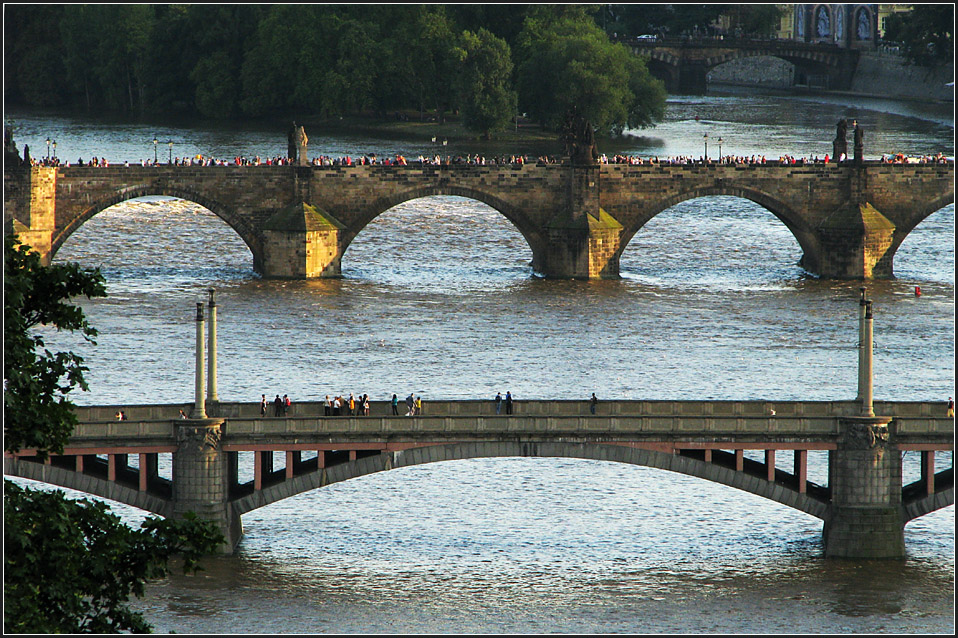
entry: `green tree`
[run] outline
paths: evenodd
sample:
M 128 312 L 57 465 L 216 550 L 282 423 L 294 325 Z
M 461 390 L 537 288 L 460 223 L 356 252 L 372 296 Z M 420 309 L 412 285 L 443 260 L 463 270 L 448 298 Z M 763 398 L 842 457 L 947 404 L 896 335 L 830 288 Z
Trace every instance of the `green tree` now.
M 511 87 L 512 65 L 509 47 L 504 40 L 481 28 L 477 33 L 463 31 L 460 44 L 456 51 L 460 69 L 456 83 L 463 124 L 469 129 L 489 138 L 493 132 L 503 130 L 515 114 L 517 101 L 516 93 Z
M 4 481 L 4 633 L 93 633 L 142 632 L 150 630 L 142 616 L 126 607 L 130 596 L 142 596 L 146 580 L 168 574 L 170 557 L 180 556 L 185 570 L 196 570 L 199 557 L 216 549 L 225 540 L 213 524 L 190 517 L 172 522 L 149 517 L 137 531 L 125 525 L 101 503 L 68 500 L 59 492 L 29 490 Z M 4 401 L 4 448 L 7 453 L 34 448 L 40 458 L 62 451 L 77 421 L 67 394 L 77 387 L 85 389 L 83 359 L 72 353 L 52 353 L 44 348 L 43 338 L 30 332 L 41 324 L 61 330 L 78 331 L 89 341 L 97 334 L 80 309 L 68 302 L 76 296 L 105 297 L 104 281 L 98 270 L 85 270 L 74 264 L 43 266 L 37 253 L 22 245 L 13 233 L 5 236 Z
M 42 266 L 38 254 L 19 242 L 15 235 L 9 233 L 5 238 L 4 292 L 5 296 L 4 337 L 4 421 L 5 449 L 16 452 L 22 448 L 37 449 L 43 459 L 50 452 L 59 453 L 77 423 L 68 395 L 76 388 L 87 389 L 83 374 L 86 370 L 81 356 L 71 352 L 52 353 L 44 347 L 43 336 L 30 333 L 37 325 L 48 325 L 58 330 L 77 331 L 92 344 L 97 332 L 87 321 L 81 308 L 68 303 L 69 299 L 81 295 L 91 298 L 106 296 L 103 279 L 98 270 L 88 271 L 72 263 Z
M 955 17 L 953 4 L 915 4 L 910 11 L 893 14 L 887 18 L 885 40 L 901 42 L 902 56 L 911 64 L 928 67 L 932 67 L 954 61 L 954 31 Z
M 621 44 L 613 44 L 580 7 L 567 8 L 542 7 L 528 18 L 520 42 L 519 57 L 523 60 L 518 73 L 522 110 L 529 113 L 544 126 L 552 130 L 558 130 L 567 112 L 574 106 L 599 132 L 619 134 L 627 127 L 647 127 L 664 116 L 665 94 L 664 85 L 648 73 L 643 60 Z

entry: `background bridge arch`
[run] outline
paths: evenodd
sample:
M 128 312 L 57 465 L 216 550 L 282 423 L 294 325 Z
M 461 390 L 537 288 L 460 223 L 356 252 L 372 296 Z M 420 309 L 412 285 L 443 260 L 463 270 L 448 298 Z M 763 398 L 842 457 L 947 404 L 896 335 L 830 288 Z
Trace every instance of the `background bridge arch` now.
M 508 457 L 533 457 L 542 458 L 557 457 L 616 462 L 671 471 L 715 482 L 745 491 L 785 505 L 824 520 L 828 514 L 828 504 L 780 485 L 699 460 L 672 454 L 624 446 L 597 443 L 517 442 L 471 442 L 420 447 L 372 456 L 345 463 L 304 475 L 240 498 L 233 502 L 234 512 L 240 515 L 295 495 L 332 484 L 383 471 L 429 463 L 473 458 Z
M 786 226 L 805 253 L 815 250 L 814 230 L 808 227 L 801 215 L 780 199 L 758 190 L 745 187 L 732 187 L 725 185 L 710 185 L 682 192 L 657 200 L 640 211 L 636 211 L 633 222 L 624 226 L 619 249 L 619 256 L 623 253 L 636 234 L 652 219 L 674 206 L 683 202 L 704 197 L 719 196 L 735 197 L 748 200 L 760 206 L 769 212 Z
M 496 196 L 471 187 L 449 183 L 440 185 L 430 184 L 398 192 L 392 192 L 373 201 L 356 217 L 356 221 L 350 224 L 341 243 L 341 252 L 345 253 L 352 241 L 373 221 L 391 209 L 404 203 L 424 198 L 438 196 L 449 196 L 462 197 L 480 202 L 488 206 L 505 218 L 515 227 L 534 252 L 540 241 L 537 224 L 526 217 L 521 210 Z
M 260 236 L 250 225 L 246 218 L 230 207 L 190 189 L 181 187 L 148 184 L 132 186 L 120 189 L 110 196 L 97 201 L 73 218 L 54 235 L 50 255 L 52 259 L 70 236 L 91 219 L 102 212 L 115 205 L 142 197 L 155 196 L 173 197 L 197 204 L 208 210 L 224 222 L 237 233 L 253 254 L 254 264 L 259 263 L 262 252 L 262 241 Z

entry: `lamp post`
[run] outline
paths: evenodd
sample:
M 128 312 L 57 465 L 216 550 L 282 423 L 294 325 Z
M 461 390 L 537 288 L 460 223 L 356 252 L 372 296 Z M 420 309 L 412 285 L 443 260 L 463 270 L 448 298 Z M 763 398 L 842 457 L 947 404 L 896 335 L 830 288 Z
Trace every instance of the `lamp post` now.
M 157 164 L 157 147 L 158 141 L 156 137 L 154 137 L 152 141 L 154 146 L 154 165 Z
M 722 145 L 723 141 L 722 137 L 718 137 L 719 153 L 719 162 L 721 162 L 723 157 L 722 152 Z
M 50 157 L 50 152 L 51 140 L 48 136 L 48 138 L 46 138 L 47 151 L 46 156 L 48 160 Z
M 707 163 L 708 157 L 708 133 L 704 133 L 705 154 L 705 159 Z
M 172 165 L 172 152 L 173 144 L 172 140 L 168 140 L 169 154 L 169 159 L 168 163 Z
M 57 155 L 56 151 L 57 143 L 55 140 L 52 142 L 53 154 L 53 158 L 56 159 Z

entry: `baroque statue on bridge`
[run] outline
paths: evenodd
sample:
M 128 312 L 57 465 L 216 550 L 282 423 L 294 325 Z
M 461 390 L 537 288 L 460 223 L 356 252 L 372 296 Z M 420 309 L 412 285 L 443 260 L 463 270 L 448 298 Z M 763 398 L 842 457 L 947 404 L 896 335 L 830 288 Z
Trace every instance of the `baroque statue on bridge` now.
M 843 118 L 838 121 L 836 137 L 833 141 L 833 158 L 836 163 L 841 163 L 843 154 L 847 159 L 847 121 Z
M 577 108 L 573 106 L 567 114 L 562 128 L 561 139 L 564 144 L 565 150 L 573 165 L 591 165 L 597 163 L 599 156 L 591 123 L 578 112 Z
M 288 134 L 288 158 L 295 164 L 303 164 L 306 159 L 306 147 L 308 140 L 303 126 L 297 126 L 294 120 Z

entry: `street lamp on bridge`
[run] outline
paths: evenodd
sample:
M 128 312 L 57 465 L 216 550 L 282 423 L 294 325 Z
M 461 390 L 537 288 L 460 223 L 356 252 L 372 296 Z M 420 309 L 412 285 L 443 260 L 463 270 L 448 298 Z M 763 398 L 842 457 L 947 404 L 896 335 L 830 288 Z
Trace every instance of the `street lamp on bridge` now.
M 168 140 L 169 154 L 169 159 L 168 163 L 172 165 L 172 152 L 173 144 L 172 140 Z
M 722 145 L 723 141 L 722 137 L 718 137 L 719 153 L 719 162 L 723 161 L 722 160 Z
M 55 160 L 57 156 L 56 151 L 57 143 L 55 140 L 52 143 L 53 153 L 53 157 Z
M 51 140 L 48 136 L 46 139 L 47 151 L 46 156 L 48 160 L 50 157 L 50 152 Z
M 154 164 L 157 164 L 157 147 L 158 141 L 156 137 L 154 137 L 152 141 L 154 146 Z
M 704 135 L 705 153 L 705 159 L 707 162 L 708 158 L 708 134 L 707 131 Z

